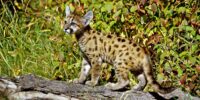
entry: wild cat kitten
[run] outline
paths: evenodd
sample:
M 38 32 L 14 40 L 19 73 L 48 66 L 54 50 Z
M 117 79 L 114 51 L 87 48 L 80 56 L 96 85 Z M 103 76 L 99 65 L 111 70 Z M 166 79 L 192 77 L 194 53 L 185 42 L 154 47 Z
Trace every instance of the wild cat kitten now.
M 90 28 L 89 24 L 91 21 L 93 17 L 93 12 L 91 11 L 88 12 L 82 17 L 75 14 L 71 14 L 70 9 L 67 5 L 66 10 L 66 16 L 64 28 L 65 33 L 70 34 L 75 34 L 77 40 L 81 51 L 83 54 L 83 58 L 81 71 L 80 76 L 79 78 L 74 80 L 75 83 L 84 83 L 88 74 L 90 70 L 91 72 L 91 80 L 87 81 L 86 82 L 85 84 L 89 85 L 94 86 L 98 83 L 99 75 L 100 77 L 101 67 L 102 63 L 105 62 L 110 64 L 114 67 L 118 81 L 115 83 L 110 83 L 110 82 L 105 85 L 106 88 L 113 90 L 118 90 L 123 88 L 129 84 L 128 73 L 130 72 L 136 76 L 138 77 L 139 83 L 135 86 L 132 88 L 135 90 L 141 90 L 146 86 L 147 82 L 152 85 L 155 91 L 162 93 L 167 93 L 172 91 L 172 89 L 164 88 L 161 87 L 155 80 L 153 76 L 152 67 L 150 63 L 150 58 L 145 49 L 141 47 L 133 41 L 129 40 L 125 38 L 115 36 L 114 34 L 112 35 L 107 35 L 100 32 L 98 32 Z

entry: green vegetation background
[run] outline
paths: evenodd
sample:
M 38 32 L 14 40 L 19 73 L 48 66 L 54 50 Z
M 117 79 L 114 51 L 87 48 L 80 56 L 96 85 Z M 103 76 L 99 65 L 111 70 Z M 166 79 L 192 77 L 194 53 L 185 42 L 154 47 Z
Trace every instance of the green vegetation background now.
M 93 10 L 95 16 L 91 26 L 95 29 L 107 33 L 111 32 L 116 35 L 129 38 L 133 38 L 136 42 L 148 48 L 151 54 L 157 80 L 158 82 L 170 80 L 175 85 L 191 93 L 191 94 L 200 96 L 200 79 L 199 75 L 200 71 L 200 0 L 135 0 L 87 0 L 0 0 L 0 76 L 16 76 L 24 74 L 32 73 L 52 79 L 59 79 L 68 81 L 77 77 L 80 70 L 81 58 L 77 44 L 73 38 L 64 34 L 62 27 L 65 14 L 65 6 L 69 5 L 71 9 L 81 15 L 82 15 L 89 10 Z M 112 76 L 111 69 L 104 66 L 104 69 L 110 69 L 102 71 L 101 83 L 111 80 L 109 76 Z

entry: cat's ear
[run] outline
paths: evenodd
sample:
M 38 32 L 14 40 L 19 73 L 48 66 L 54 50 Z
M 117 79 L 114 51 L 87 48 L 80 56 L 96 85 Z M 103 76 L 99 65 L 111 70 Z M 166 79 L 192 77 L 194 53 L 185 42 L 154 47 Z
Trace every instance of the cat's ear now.
M 91 11 L 89 11 L 84 15 L 83 20 L 84 26 L 90 25 L 89 24 L 93 18 L 93 12 Z
M 66 16 L 69 16 L 71 11 L 70 12 L 70 7 L 68 6 L 66 6 L 65 10 Z

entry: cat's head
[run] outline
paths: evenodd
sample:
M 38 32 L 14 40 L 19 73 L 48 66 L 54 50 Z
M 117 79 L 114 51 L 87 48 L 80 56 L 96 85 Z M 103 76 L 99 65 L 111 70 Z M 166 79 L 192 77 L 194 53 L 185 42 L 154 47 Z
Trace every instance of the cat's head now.
M 75 14 L 71 13 L 69 5 L 68 7 L 67 5 L 65 10 L 66 16 L 64 26 L 64 32 L 67 34 L 72 34 L 77 32 L 78 31 L 79 31 L 87 26 L 88 26 L 91 21 L 93 17 L 93 13 L 92 11 L 88 11 L 84 16 L 79 16 Z

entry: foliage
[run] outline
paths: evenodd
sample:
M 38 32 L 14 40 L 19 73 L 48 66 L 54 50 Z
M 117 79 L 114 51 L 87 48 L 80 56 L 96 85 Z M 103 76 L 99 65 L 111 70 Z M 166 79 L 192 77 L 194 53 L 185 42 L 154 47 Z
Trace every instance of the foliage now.
M 105 0 L 59 0 L 55 1 L 49 0 L 44 1 L 42 0 L 16 0 L 14 1 L 1 1 L 0 16 L 0 42 L 0 75 L 16 76 L 22 74 L 29 73 L 33 73 L 55 79 L 72 79 L 77 76 L 80 69 L 81 58 L 77 44 L 73 39 L 63 33 L 62 29 L 65 6 L 69 5 L 72 10 L 82 15 L 90 9 L 94 12 L 95 17 L 91 25 L 95 29 L 107 33 L 112 33 L 124 37 L 131 38 L 142 45 L 149 49 L 156 72 L 157 78 L 158 81 L 165 80 L 171 80 L 176 85 L 196 95 L 200 95 L 200 79 L 199 75 L 200 71 L 200 11 L 200 1 L 196 0 L 182 0 L 184 1 L 176 0 L 135 0 Z M 107 81 L 111 75 L 111 69 L 108 71 L 103 71 L 102 80 Z

